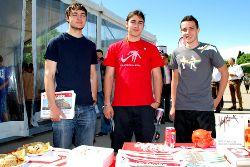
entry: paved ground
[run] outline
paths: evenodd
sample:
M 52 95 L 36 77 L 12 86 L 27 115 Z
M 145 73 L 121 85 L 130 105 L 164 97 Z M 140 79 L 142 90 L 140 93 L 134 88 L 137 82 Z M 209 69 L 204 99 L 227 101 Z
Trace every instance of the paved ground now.
M 52 132 L 45 132 L 47 133 L 43 133 L 29 137 L 19 139 L 0 144 L 0 153 L 3 153 L 10 152 L 10 151 L 22 146 L 23 144 L 32 142 L 37 141 L 41 141 L 46 142 L 48 141 L 52 143 Z M 241 88 L 243 100 L 243 105 L 244 111 L 240 112 L 243 113 L 250 113 L 250 94 L 247 94 L 245 89 L 243 85 L 242 86 Z M 108 147 L 110 147 L 110 140 L 109 136 L 104 136 L 100 137 L 97 137 L 96 140 L 95 146 Z M 228 108 L 232 105 L 231 103 L 229 90 L 227 86 L 227 88 L 225 92 L 224 97 L 225 102 L 223 112 L 228 112 L 227 109 Z M 164 128 L 167 126 L 173 126 L 173 124 L 171 123 L 167 123 L 159 126 L 161 127 L 158 129 L 160 129 L 161 137 L 159 141 L 160 142 L 164 141 L 163 140 L 163 136 Z M 233 113 L 237 113 L 240 111 L 233 111 Z

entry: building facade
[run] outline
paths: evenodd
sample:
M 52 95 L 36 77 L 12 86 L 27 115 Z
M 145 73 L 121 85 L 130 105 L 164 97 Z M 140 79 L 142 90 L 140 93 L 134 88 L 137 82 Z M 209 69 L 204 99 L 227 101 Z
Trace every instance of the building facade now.
M 66 31 L 68 27 L 65 17 L 65 10 L 73 0 L 13 0 L 9 1 L 0 1 L 2 8 L 0 11 L 0 54 L 4 61 L 0 65 L 0 84 L 6 84 L 0 88 L 0 96 L 1 100 L 0 107 L 0 143 L 11 137 L 16 136 L 25 136 L 51 129 L 51 125 L 50 120 L 41 120 L 39 116 L 40 114 L 40 95 L 44 90 L 44 85 L 43 81 L 44 73 L 44 55 L 48 42 L 53 38 L 61 33 Z M 127 32 L 125 26 L 125 19 L 118 16 L 104 7 L 88 0 L 78 0 L 88 9 L 88 16 L 86 25 L 83 31 L 84 35 L 91 40 L 96 43 L 97 48 L 106 51 L 109 45 L 114 42 L 123 39 Z M 157 38 L 148 32 L 144 31 L 142 37 L 146 40 L 155 43 Z

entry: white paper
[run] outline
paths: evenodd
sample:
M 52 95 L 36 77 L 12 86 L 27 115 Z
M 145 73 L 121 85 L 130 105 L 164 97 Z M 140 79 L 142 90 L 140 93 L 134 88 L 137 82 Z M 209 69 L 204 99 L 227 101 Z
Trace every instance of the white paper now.
M 73 92 L 75 91 L 63 91 L 59 92 L 55 92 L 56 99 L 56 103 L 57 105 L 65 115 L 67 117 L 64 119 L 73 119 L 75 114 L 75 102 L 76 94 Z M 45 92 L 41 94 L 41 118 L 44 119 L 50 119 L 50 112 L 48 104 L 48 100 Z

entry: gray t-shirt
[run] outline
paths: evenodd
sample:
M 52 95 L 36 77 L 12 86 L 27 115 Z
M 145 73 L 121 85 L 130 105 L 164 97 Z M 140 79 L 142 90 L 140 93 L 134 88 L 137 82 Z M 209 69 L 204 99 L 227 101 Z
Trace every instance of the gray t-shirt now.
M 173 53 L 170 65 L 173 69 L 178 69 L 179 75 L 179 80 L 177 88 L 176 99 L 176 110 L 186 110 L 209 111 L 213 111 L 213 101 L 211 93 L 211 83 L 213 67 L 219 68 L 224 65 L 224 61 L 216 47 L 209 44 L 204 43 L 200 43 L 197 47 L 193 49 L 189 49 L 184 47 L 177 48 Z

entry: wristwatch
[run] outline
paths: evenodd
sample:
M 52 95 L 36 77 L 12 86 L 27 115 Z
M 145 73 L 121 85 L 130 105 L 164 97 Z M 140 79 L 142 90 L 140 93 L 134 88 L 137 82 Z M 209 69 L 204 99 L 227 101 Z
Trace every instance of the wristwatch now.
M 101 108 L 105 109 L 107 106 L 111 106 L 111 104 L 103 104 L 105 105 Z

